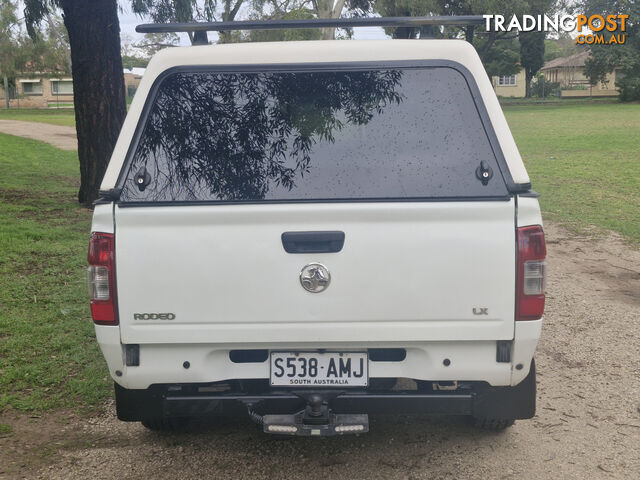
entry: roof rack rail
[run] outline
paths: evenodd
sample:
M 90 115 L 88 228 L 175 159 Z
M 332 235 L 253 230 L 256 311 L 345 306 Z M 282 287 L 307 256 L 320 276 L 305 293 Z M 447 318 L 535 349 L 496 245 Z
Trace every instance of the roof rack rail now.
M 363 17 L 328 19 L 274 20 L 261 20 L 206 22 L 169 23 L 147 24 L 136 25 L 136 33 L 153 33 L 184 32 L 193 34 L 193 44 L 207 44 L 206 32 L 213 31 L 296 29 L 370 27 L 374 26 L 385 27 L 414 27 L 419 28 L 431 26 L 443 26 L 447 25 L 458 26 L 484 24 L 484 16 L 476 15 L 467 15 L 465 16 L 428 16 L 406 17 Z
M 468 15 L 466 16 L 428 16 L 406 17 L 362 17 L 326 19 L 274 20 L 261 20 L 206 22 L 163 23 L 138 25 L 135 30 L 139 33 L 191 32 L 202 31 L 264 30 L 278 29 L 367 27 L 375 26 L 386 27 L 419 27 L 427 25 L 453 25 L 457 26 L 479 24 L 485 23 L 482 15 Z

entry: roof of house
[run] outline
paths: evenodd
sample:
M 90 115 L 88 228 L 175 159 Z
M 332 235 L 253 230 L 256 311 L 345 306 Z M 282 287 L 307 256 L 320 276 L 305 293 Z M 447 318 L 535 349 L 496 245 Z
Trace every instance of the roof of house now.
M 541 70 L 556 68 L 569 67 L 584 67 L 586 59 L 589 57 L 590 53 L 589 51 L 583 51 L 570 56 L 564 57 L 560 57 L 552 60 L 546 63 L 542 66 Z

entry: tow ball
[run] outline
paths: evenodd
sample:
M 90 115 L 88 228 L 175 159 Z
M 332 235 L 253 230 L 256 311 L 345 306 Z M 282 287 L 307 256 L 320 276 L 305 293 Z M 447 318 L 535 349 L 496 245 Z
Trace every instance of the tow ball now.
M 306 408 L 294 414 L 267 414 L 260 417 L 263 428 L 263 432 L 282 435 L 313 436 L 326 436 L 364 433 L 369 431 L 368 414 L 334 414 L 329 407 L 329 401 L 343 393 L 344 392 L 293 392 L 307 402 Z M 250 417 L 256 421 L 256 414 L 250 410 Z

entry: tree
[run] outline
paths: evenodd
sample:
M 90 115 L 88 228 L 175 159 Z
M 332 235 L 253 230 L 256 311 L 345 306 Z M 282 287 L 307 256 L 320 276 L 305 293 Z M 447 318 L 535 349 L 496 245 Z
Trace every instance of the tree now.
M 32 37 L 36 36 L 35 30 L 45 17 L 58 8 L 62 9 L 71 49 L 71 55 L 75 113 L 81 181 L 78 197 L 79 203 L 89 207 L 98 196 L 99 188 L 126 114 L 125 93 L 120 45 L 120 36 L 117 0 L 25 0 L 25 17 L 28 31 Z
M 36 38 L 35 46 L 41 50 L 31 57 L 40 59 L 42 63 L 41 67 L 44 72 L 48 69 L 61 71 L 67 73 L 71 73 L 72 69 L 69 40 L 63 19 L 58 15 L 48 14 L 45 20 L 46 26 L 43 33 Z
M 160 23 L 173 22 L 189 22 L 201 20 L 208 21 L 234 21 L 245 0 L 205 0 L 201 1 L 195 0 L 131 0 L 132 12 L 142 16 L 150 16 L 154 22 Z M 232 38 L 230 32 L 220 32 L 218 43 L 229 43 Z M 190 40 L 194 42 L 194 35 L 189 33 Z
M 531 97 L 531 82 L 544 63 L 545 39 L 545 32 L 532 31 L 530 32 L 520 32 L 519 36 L 520 48 L 521 64 L 525 71 L 526 84 L 525 97 Z
M 585 15 L 597 14 L 601 15 L 620 14 L 628 14 L 629 18 L 626 23 L 626 31 L 627 37 L 624 44 L 614 45 L 592 45 L 590 58 L 585 62 L 585 73 L 592 84 L 606 81 L 607 75 L 616 70 L 616 86 L 620 92 L 620 100 L 625 101 L 634 101 L 640 100 L 640 21 L 640 1 L 634 0 L 584 0 L 580 7 Z M 607 40 L 612 34 L 605 29 L 600 32 Z
M 16 3 L 8 0 L 0 0 L 0 73 L 2 77 L 4 88 L 7 92 L 10 84 L 14 83 L 15 77 L 19 74 L 39 73 L 67 74 L 71 72 L 71 64 L 69 52 L 69 42 L 61 18 L 54 15 L 46 15 L 46 28 L 36 31 L 33 40 L 24 33 L 16 13 L 17 8 Z M 5 107 L 10 108 L 9 96 L 5 95 Z
M 517 74 L 521 70 L 520 59 L 520 52 L 518 40 L 514 37 L 494 40 L 491 47 L 487 49 L 482 58 L 484 66 L 489 77 L 496 76 Z M 486 34 L 475 38 L 474 43 L 478 50 L 482 51 L 490 39 Z
M 531 82 L 544 63 L 546 31 L 530 31 L 528 32 L 519 32 L 518 37 L 520 45 L 520 62 L 525 71 L 525 95 L 527 98 L 531 97 Z M 527 13 L 534 16 L 546 14 L 553 8 L 554 0 L 527 0 L 528 5 L 527 9 Z
M 253 6 L 259 19 L 305 19 L 309 18 L 328 19 L 339 19 L 344 11 L 363 15 L 368 13 L 374 0 L 253 0 Z M 317 33 L 305 29 L 303 34 L 285 30 L 284 40 L 311 39 L 334 39 L 336 28 L 323 28 Z M 272 35 L 259 34 L 255 36 L 252 32 L 249 36 L 250 40 L 261 37 L 271 40 Z
M 148 58 L 145 58 L 134 55 L 132 56 L 124 56 L 123 54 L 122 59 L 123 69 L 127 70 L 131 70 L 133 68 L 145 68 L 148 66 L 149 60 Z
M 143 15 L 149 15 L 156 22 L 166 22 L 170 21 L 185 22 L 198 20 L 215 21 L 234 21 L 246 0 L 132 0 L 132 8 L 134 12 Z M 339 18 L 345 8 L 349 10 L 368 9 L 372 0 L 253 0 L 253 9 L 265 14 L 264 6 L 268 6 L 272 11 L 267 14 L 268 18 L 307 18 L 306 12 L 311 12 L 317 18 Z M 247 38 L 228 32 L 220 32 L 218 43 L 227 43 L 234 40 Z M 328 28 L 322 30 L 321 39 L 333 39 L 336 29 Z M 308 33 L 302 35 L 312 36 Z M 190 35 L 192 42 L 194 36 Z
M 345 6 L 346 0 L 312 0 L 311 3 L 313 10 L 317 16 L 317 18 L 326 19 L 331 19 L 340 17 Z M 335 38 L 335 28 L 326 28 L 322 30 L 322 34 L 321 38 L 326 40 Z
M 144 39 L 138 42 L 134 46 L 134 48 L 142 51 L 143 55 L 148 59 L 160 50 L 164 48 L 179 46 L 179 38 L 177 34 L 172 32 L 168 32 L 166 33 L 147 33 L 144 35 Z
M 280 20 L 311 19 L 315 18 L 314 12 L 308 5 L 307 0 L 254 0 L 252 18 L 264 20 Z M 273 30 L 253 30 L 244 35 L 241 33 L 238 34 L 238 41 L 266 42 L 267 41 L 286 41 L 317 40 L 322 37 L 322 32 L 318 29 L 275 29 Z
M 372 10 L 384 17 L 426 16 L 432 14 L 436 14 L 441 10 L 437 0 L 374 0 L 372 3 Z M 398 28 L 391 28 L 385 29 L 386 33 L 392 36 L 393 38 L 404 39 L 416 38 L 419 33 L 419 29 L 407 27 L 400 27 Z
M 449 0 L 374 0 L 372 8 L 377 13 L 383 16 L 417 16 L 440 15 L 467 15 L 500 14 L 508 18 L 514 15 L 520 15 L 528 12 L 528 0 L 463 0 L 453 2 Z M 520 54 L 516 39 L 518 35 L 514 32 L 487 32 L 474 25 L 465 26 L 450 26 L 428 31 L 430 35 L 443 38 L 463 38 L 474 45 L 489 75 L 508 75 L 517 73 L 520 68 Z M 420 29 L 414 28 L 401 27 L 385 29 L 394 38 L 416 38 L 420 33 Z
M 20 53 L 21 35 L 19 30 L 18 19 L 16 13 L 16 6 L 13 2 L 6 0 L 0 0 L 0 73 L 3 79 L 3 86 L 5 98 L 6 108 L 10 109 L 9 85 L 9 81 L 20 68 L 20 64 L 24 64 L 25 59 L 20 57 Z
M 545 51 L 544 60 L 547 62 L 556 58 L 569 56 L 581 52 L 580 48 L 576 45 L 575 41 L 568 32 L 559 32 L 556 38 L 549 38 L 545 39 Z

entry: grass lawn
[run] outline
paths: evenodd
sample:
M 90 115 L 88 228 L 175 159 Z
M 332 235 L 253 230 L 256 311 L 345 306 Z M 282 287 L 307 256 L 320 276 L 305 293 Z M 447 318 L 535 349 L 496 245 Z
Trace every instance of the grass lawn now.
M 617 97 L 603 97 L 583 98 L 579 97 L 573 98 L 564 98 L 554 97 L 538 98 L 534 97 L 530 98 L 510 97 L 499 97 L 500 105 L 527 105 L 550 104 L 556 104 L 561 106 L 576 105 L 576 104 L 585 105 L 601 104 L 605 103 L 610 104 L 617 104 L 618 102 Z
M 546 218 L 561 222 L 572 228 L 581 230 L 590 225 L 619 232 L 635 242 L 640 242 L 640 104 L 591 104 L 515 106 L 504 107 L 504 111 L 531 178 L 534 189 L 542 194 L 540 201 Z
M 86 281 L 86 251 L 91 214 L 88 210 L 79 208 L 76 201 L 79 173 L 76 153 L 59 150 L 40 142 L 0 134 L 0 267 L 0 412 L 9 408 L 31 411 L 61 406 L 89 405 L 103 399 L 111 390 L 111 381 L 95 340 L 88 305 Z
M 75 116 L 73 108 L 49 109 L 19 109 L 13 108 L 8 110 L 4 109 L 0 109 L 0 120 L 15 120 L 47 123 L 56 125 L 71 126 L 75 126 Z

